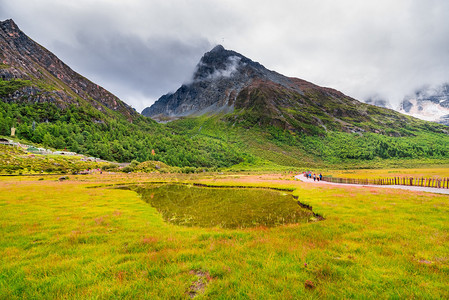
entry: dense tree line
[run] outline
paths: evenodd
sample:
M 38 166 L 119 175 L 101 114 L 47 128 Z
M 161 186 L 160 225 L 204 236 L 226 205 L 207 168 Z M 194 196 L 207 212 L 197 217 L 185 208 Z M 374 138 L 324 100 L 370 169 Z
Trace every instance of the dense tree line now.
M 303 150 L 328 161 L 335 162 L 347 160 L 371 160 L 377 158 L 385 159 L 394 158 L 449 158 L 449 136 L 443 133 L 439 133 L 422 131 L 415 132 L 414 136 L 395 137 L 386 135 L 371 133 L 363 133 L 327 132 L 324 136 L 298 135 L 294 135 L 290 132 L 272 128 L 270 130 L 270 139 L 279 145 L 300 146 Z
M 236 164 L 244 160 L 244 156 L 236 149 L 222 142 L 203 136 L 191 137 L 143 117 L 139 117 L 131 123 L 120 116 L 112 117 L 102 113 L 92 108 L 72 105 L 63 112 L 53 104 L 49 103 L 23 104 L 0 102 L 0 135 L 10 135 L 10 128 L 14 126 L 18 137 L 49 147 L 81 153 L 108 160 L 123 162 L 135 160 L 139 161 L 158 160 L 173 166 L 218 167 L 224 167 Z
M 367 132 L 353 133 L 330 131 L 324 132 L 318 135 L 293 132 L 273 125 L 259 126 L 254 125 L 249 128 L 245 126 L 236 126 L 232 123 L 220 121 L 219 117 L 202 117 L 182 120 L 170 123 L 171 128 L 184 130 L 192 136 L 208 136 L 236 146 L 243 152 L 251 152 L 251 142 L 242 143 L 243 140 L 249 140 L 258 145 L 259 150 L 254 151 L 269 159 L 270 155 L 260 154 L 260 148 L 270 149 L 272 144 L 291 152 L 296 158 L 302 155 L 313 156 L 324 162 L 333 163 L 364 160 L 384 159 L 449 158 L 449 136 L 443 129 L 438 132 L 434 128 L 440 129 L 440 126 L 420 122 L 417 126 L 409 125 L 406 135 L 399 137 L 388 134 L 390 133 L 380 134 Z

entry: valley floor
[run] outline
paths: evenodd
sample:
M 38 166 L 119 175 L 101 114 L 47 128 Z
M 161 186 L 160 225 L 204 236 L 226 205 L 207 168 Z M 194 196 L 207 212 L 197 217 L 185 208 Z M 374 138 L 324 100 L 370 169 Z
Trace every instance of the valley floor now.
M 219 298 L 223 299 L 252 298 L 449 298 L 449 199 L 447 195 L 370 187 L 320 185 L 294 180 L 294 173 L 254 175 L 236 174 L 212 175 L 208 174 L 192 175 L 135 174 L 69 176 L 68 180 L 60 182 L 57 176 L 33 177 L 0 177 L 0 299 L 33 298 Z M 233 229 L 184 227 L 166 223 L 155 209 L 145 202 L 134 191 L 110 188 L 115 185 L 150 182 L 180 182 L 219 186 L 250 186 L 292 189 L 298 200 L 313 207 L 314 212 L 324 216 L 325 220 L 270 228 Z

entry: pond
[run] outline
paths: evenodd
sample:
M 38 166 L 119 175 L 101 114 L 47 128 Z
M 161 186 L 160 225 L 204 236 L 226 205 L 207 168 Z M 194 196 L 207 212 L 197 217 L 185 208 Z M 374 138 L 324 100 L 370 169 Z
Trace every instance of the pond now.
M 293 196 L 289 193 L 266 189 L 246 188 L 226 188 L 202 187 L 178 184 L 151 184 L 149 185 L 131 187 L 141 195 L 142 199 L 158 210 L 166 221 L 174 224 L 186 226 L 233 228 L 244 228 L 261 226 L 270 227 L 295 223 L 305 223 L 316 219 L 316 215 L 309 209 L 300 206 Z

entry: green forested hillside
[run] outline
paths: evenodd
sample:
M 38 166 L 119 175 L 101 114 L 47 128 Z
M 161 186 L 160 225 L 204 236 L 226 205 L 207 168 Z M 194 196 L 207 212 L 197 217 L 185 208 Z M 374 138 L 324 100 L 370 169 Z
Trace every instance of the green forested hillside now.
M 212 138 L 203 136 L 189 136 L 165 126 L 158 124 L 150 119 L 142 117 L 137 118 L 131 123 L 117 114 L 115 118 L 86 107 L 72 105 L 64 112 L 51 103 L 23 104 L 0 102 L 0 135 L 9 135 L 11 126 L 15 126 L 17 137 L 48 147 L 59 149 L 64 149 L 108 160 L 112 160 L 120 162 L 155 160 L 159 160 L 175 166 L 216 167 L 226 167 L 243 161 L 246 157 L 234 147 Z M 151 155 L 153 150 L 156 155 Z
M 422 127 L 422 121 L 418 120 L 420 127 L 411 127 L 406 129 L 409 135 L 398 137 L 367 132 L 361 133 L 351 133 L 335 131 L 328 131 L 319 135 L 306 134 L 294 132 L 270 125 L 262 127 L 254 126 L 240 126 L 224 121 L 219 116 L 184 119 L 169 123 L 169 127 L 179 130 L 183 129 L 188 134 L 213 138 L 235 146 L 239 149 L 252 155 L 252 163 L 256 165 L 270 163 L 282 166 L 299 166 L 303 167 L 322 166 L 331 166 L 347 164 L 357 168 L 357 165 L 374 166 L 379 163 L 384 166 L 393 161 L 397 164 L 397 160 L 410 161 L 414 164 L 419 164 L 420 159 L 424 164 L 430 161 L 449 159 L 449 137 L 444 131 L 444 126 L 429 124 L 429 131 Z M 435 129 L 443 129 L 440 133 Z
M 321 135 L 309 135 L 285 130 L 271 125 L 262 127 L 233 125 L 217 116 L 181 119 L 167 124 L 159 124 L 147 118 L 139 117 L 131 123 L 119 115 L 108 116 L 96 110 L 72 105 L 64 112 L 51 103 L 21 104 L 0 102 L 0 135 L 8 135 L 12 126 L 16 127 L 18 137 L 48 147 L 68 150 L 88 155 L 121 162 L 155 160 L 161 161 L 173 166 L 188 166 L 206 168 L 221 168 L 241 164 L 247 167 L 264 165 L 300 167 L 332 165 L 342 163 L 368 162 L 383 159 L 420 159 L 425 158 L 442 159 L 449 158 L 449 138 L 448 134 L 416 129 L 411 136 L 396 137 L 372 133 L 350 133 L 329 131 Z
M 9 135 L 11 126 L 16 127 L 17 137 L 48 147 L 63 149 L 118 162 L 157 160 L 173 166 L 188 166 L 204 168 L 221 168 L 242 165 L 246 168 L 265 166 L 274 168 L 278 166 L 295 167 L 330 166 L 343 163 L 368 165 L 372 162 L 388 159 L 449 159 L 449 135 L 423 129 L 407 129 L 412 135 L 397 137 L 373 133 L 350 133 L 330 131 L 317 135 L 293 132 L 271 125 L 261 126 L 236 125 L 219 116 L 181 119 L 167 124 L 159 124 L 146 117 L 138 117 L 131 123 L 117 113 L 104 114 L 87 106 L 70 106 L 64 111 L 50 103 L 21 104 L 0 102 L 0 135 Z

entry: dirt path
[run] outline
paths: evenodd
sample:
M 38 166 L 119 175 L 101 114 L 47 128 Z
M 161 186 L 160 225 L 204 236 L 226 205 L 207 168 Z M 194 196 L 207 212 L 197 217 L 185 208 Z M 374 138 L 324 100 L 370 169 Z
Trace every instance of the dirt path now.
M 315 181 L 314 183 L 313 179 L 309 179 L 305 178 L 303 174 L 299 174 L 301 175 L 296 175 L 295 178 L 303 182 L 305 182 L 324 185 L 347 186 L 367 187 L 390 188 L 407 190 L 433 193 L 444 194 L 448 194 L 449 196 L 449 189 L 437 188 L 422 187 L 414 186 L 392 185 L 368 185 L 350 184 L 346 184 L 334 183 L 323 181 Z

